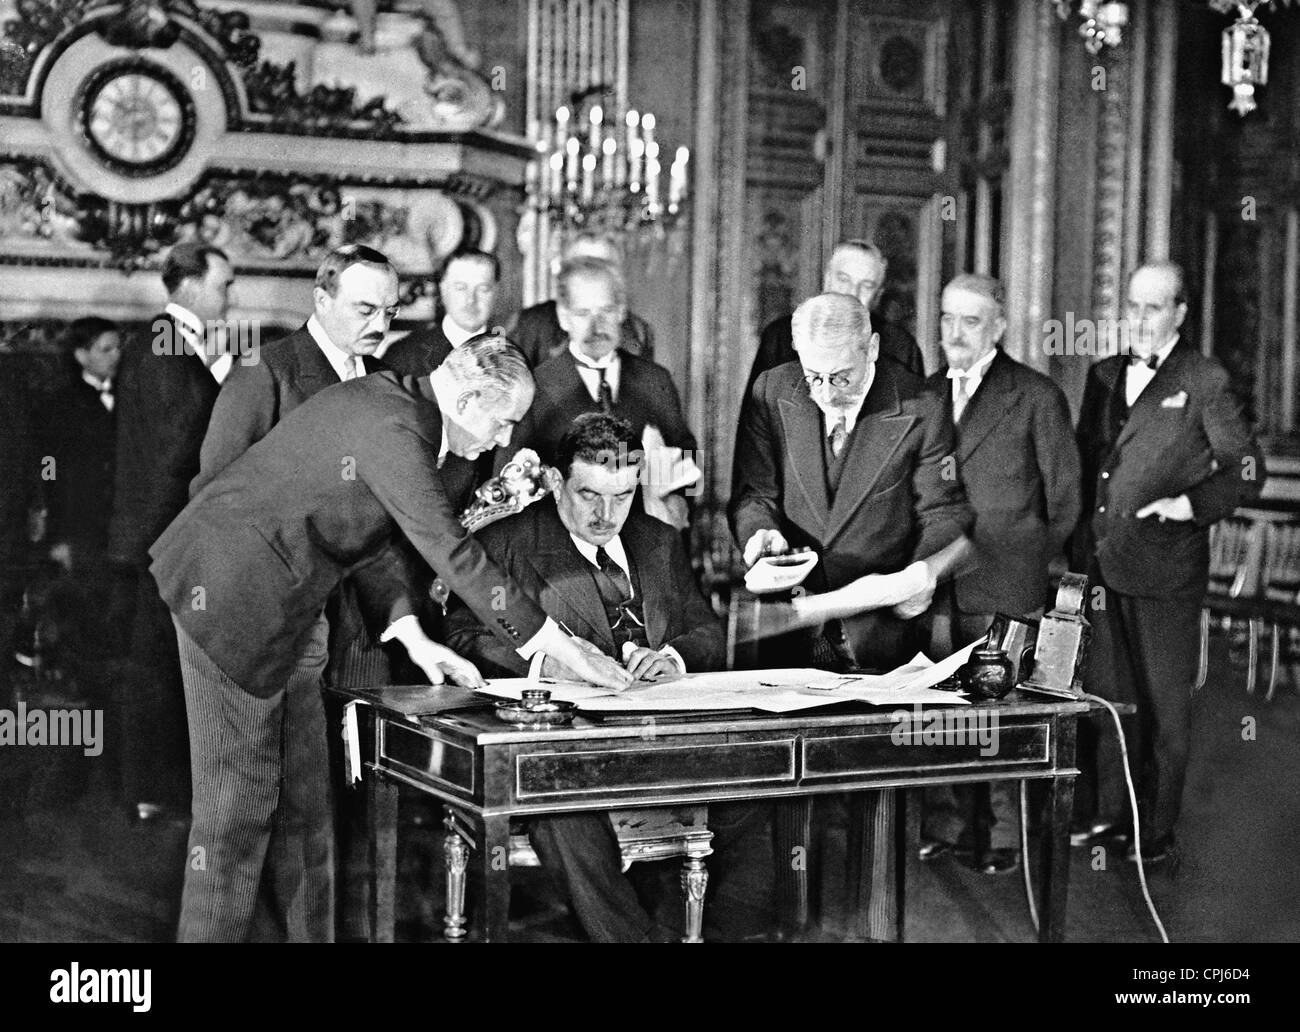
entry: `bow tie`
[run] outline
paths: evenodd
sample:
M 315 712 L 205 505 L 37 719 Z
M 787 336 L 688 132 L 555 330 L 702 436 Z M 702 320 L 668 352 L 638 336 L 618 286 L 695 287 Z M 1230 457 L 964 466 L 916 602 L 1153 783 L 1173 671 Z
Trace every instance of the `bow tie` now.
M 1153 371 L 1157 370 L 1159 364 L 1159 360 L 1157 356 L 1153 355 L 1145 359 L 1137 355 L 1129 355 L 1129 366 L 1146 365 L 1148 369 Z

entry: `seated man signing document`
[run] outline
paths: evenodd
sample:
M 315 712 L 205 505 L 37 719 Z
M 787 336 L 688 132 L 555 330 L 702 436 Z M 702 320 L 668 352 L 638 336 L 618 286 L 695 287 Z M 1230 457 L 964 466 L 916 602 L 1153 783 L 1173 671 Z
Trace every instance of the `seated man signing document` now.
M 697 587 L 679 533 L 632 505 L 643 468 L 639 441 L 630 424 L 615 416 L 592 413 L 578 416 L 559 443 L 554 457 L 563 479 L 550 497 L 477 533 L 486 553 L 562 626 L 606 655 L 618 657 L 639 680 L 663 681 L 687 673 L 720 669 L 725 658 L 722 629 Z M 529 836 L 545 867 L 564 884 L 588 938 L 604 942 L 660 940 L 669 937 L 640 905 L 631 884 L 621 873 L 619 848 L 610 822 L 604 813 L 577 813 L 531 819 Z M 449 611 L 448 644 L 480 665 L 485 675 L 573 677 L 559 657 L 534 655 L 530 661 L 498 639 L 470 607 L 456 598 Z M 751 807 L 709 807 L 716 857 L 747 821 Z

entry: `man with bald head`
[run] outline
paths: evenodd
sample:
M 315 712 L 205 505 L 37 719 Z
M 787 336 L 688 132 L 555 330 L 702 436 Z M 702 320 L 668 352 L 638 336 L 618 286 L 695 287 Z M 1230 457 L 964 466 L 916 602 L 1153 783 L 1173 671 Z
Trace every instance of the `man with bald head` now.
M 849 294 L 873 312 L 873 329 L 878 333 L 880 357 L 899 363 L 918 376 L 925 376 L 923 357 L 914 338 L 903 328 L 884 321 L 873 311 L 884 289 L 888 262 L 880 248 L 868 241 L 854 239 L 843 241 L 836 245 L 824 270 L 822 291 Z M 792 331 L 792 316 L 784 316 L 771 322 L 764 328 L 746 387 L 746 398 L 752 389 L 754 382 L 763 371 L 795 359 Z
M 1129 280 L 1121 353 L 1091 366 L 1077 430 L 1085 475 L 1081 558 L 1087 561 L 1093 592 L 1089 616 L 1095 629 L 1087 677 L 1089 690 L 1108 699 L 1137 704 L 1138 738 L 1129 738 L 1138 793 L 1143 858 L 1147 863 L 1166 861 L 1175 851 L 1175 832 L 1189 750 L 1191 689 L 1196 675 L 1200 608 L 1208 583 L 1208 528 L 1260 494 L 1265 476 L 1264 458 L 1223 367 L 1179 334 L 1188 310 L 1182 270 L 1170 261 L 1138 267 Z M 1110 728 L 1092 729 L 1080 728 L 1082 790 L 1076 797 L 1076 813 L 1082 825 L 1073 840 L 1080 845 L 1131 838 L 1132 826 L 1118 745 Z M 1092 796 L 1090 774 L 1096 774 L 1096 797 Z
M 1001 346 L 1006 327 L 1004 290 L 997 278 L 961 273 L 945 286 L 941 300 L 941 345 L 948 369 L 931 377 L 928 386 L 943 399 L 956 428 L 958 472 L 975 513 L 973 564 L 937 595 L 932 624 L 933 651 L 946 655 L 984 636 L 998 613 L 1027 620 L 1040 618 L 1049 589 L 1048 566 L 1061 552 L 1079 516 L 1080 465 L 1065 393 L 1048 377 L 1011 358 Z M 992 785 L 940 786 L 928 792 L 922 859 L 932 859 L 968 837 L 972 867 L 989 875 L 1013 871 L 1019 863 L 1017 825 L 1012 782 L 999 782 Z
M 742 415 L 735 456 L 735 486 L 729 511 L 733 532 L 749 566 L 761 556 L 809 546 L 821 559 L 803 586 L 815 592 L 837 589 L 866 574 L 896 573 L 964 538 L 973 517 L 955 470 L 953 430 L 942 400 L 926 390 L 924 382 L 897 363 L 878 361 L 879 344 L 866 307 L 850 295 L 826 292 L 799 306 L 791 322 L 797 359 L 758 375 Z M 788 654 L 789 664 L 890 669 L 911 658 L 925 642 L 916 618 L 928 608 L 936 585 L 930 579 L 915 596 L 891 610 L 876 610 L 826 625 L 804 642 L 803 654 Z M 894 862 L 891 839 L 893 794 L 862 793 L 851 827 L 851 865 L 861 864 L 861 876 L 848 882 L 858 901 L 855 937 L 886 940 L 895 936 Z

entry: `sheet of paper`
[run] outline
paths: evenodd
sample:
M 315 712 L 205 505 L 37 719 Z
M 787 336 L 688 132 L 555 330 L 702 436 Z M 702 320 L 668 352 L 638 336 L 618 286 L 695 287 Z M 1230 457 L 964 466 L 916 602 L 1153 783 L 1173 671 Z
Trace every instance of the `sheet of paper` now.
M 974 644 L 936 664 L 920 653 L 910 662 L 884 675 L 841 675 L 809 668 L 717 672 L 694 674 L 660 684 L 639 684 L 619 694 L 588 684 L 544 679 L 538 682 L 522 678 L 491 680 L 481 692 L 500 698 L 519 699 L 525 689 L 542 687 L 550 691 L 554 700 L 575 702 L 580 710 L 596 712 L 657 712 L 755 709 L 779 714 L 853 700 L 883 706 L 926 704 L 941 705 L 967 705 L 967 701 L 954 693 L 933 689 L 967 660 Z

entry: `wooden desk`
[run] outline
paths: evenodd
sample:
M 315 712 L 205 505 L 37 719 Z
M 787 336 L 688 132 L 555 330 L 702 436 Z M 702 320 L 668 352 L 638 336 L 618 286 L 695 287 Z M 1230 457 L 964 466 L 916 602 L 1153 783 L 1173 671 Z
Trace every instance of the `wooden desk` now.
M 700 720 L 660 714 L 631 723 L 604 723 L 579 717 L 572 727 L 545 731 L 512 729 L 484 708 L 417 717 L 385 706 L 385 694 L 410 688 L 337 693 L 371 703 L 359 708 L 371 869 L 371 925 L 378 941 L 393 941 L 397 783 L 406 783 L 438 799 L 450 809 L 474 854 L 470 869 L 478 901 L 476 928 L 485 941 L 505 941 L 508 930 L 510 819 L 531 814 L 742 799 L 803 800 L 783 809 L 785 830 L 806 821 L 813 795 L 828 793 L 1000 779 L 1049 781 L 1037 875 L 1040 898 L 1040 942 L 1064 940 L 1077 719 L 1089 705 L 1014 692 L 1001 702 L 925 709 L 918 723 L 910 709 L 905 723 L 892 710 L 838 707 L 782 716 L 743 713 Z M 796 925 L 807 920 L 806 890 L 784 885 Z M 964 721 L 940 733 L 931 714 Z M 464 864 L 464 855 L 453 856 L 457 843 L 450 841 L 449 860 Z M 990 749 L 987 734 L 996 726 L 996 748 Z M 981 746 L 975 728 L 986 732 Z

